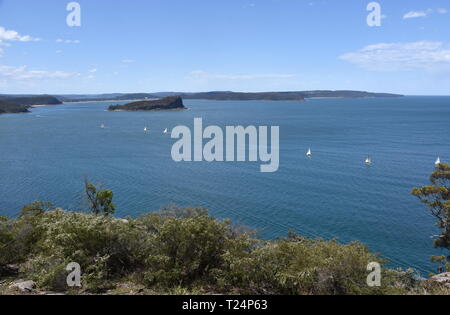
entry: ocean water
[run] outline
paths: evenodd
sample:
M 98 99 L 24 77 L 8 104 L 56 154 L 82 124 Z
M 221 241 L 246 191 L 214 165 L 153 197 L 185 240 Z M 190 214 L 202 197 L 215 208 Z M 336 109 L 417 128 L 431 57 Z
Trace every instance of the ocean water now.
M 410 192 L 412 188 L 427 184 L 438 155 L 444 161 L 450 161 L 450 97 L 407 97 L 395 99 L 316 99 L 305 102 L 216 101 L 186 100 L 187 111 L 154 112 L 106 112 L 108 102 L 77 103 L 35 108 L 31 114 L 0 115 L 0 215 L 15 216 L 23 205 L 36 200 L 52 201 L 55 205 L 72 210 L 83 209 L 83 181 L 85 177 L 114 191 L 118 215 L 135 217 L 169 204 L 204 206 L 210 209 L 211 214 L 220 218 L 231 218 L 234 222 L 256 228 L 262 237 L 270 239 L 285 236 L 289 230 L 310 237 L 337 238 L 340 242 L 360 241 L 391 260 L 391 266 L 415 268 L 424 274 L 436 270 L 428 257 L 442 252 L 432 248 L 431 236 L 437 233 L 432 216 Z M 280 170 L 275 173 L 259 173 L 259 163 L 242 163 L 172 162 L 171 155 L 172 139 L 161 131 L 180 125 L 193 126 L 194 117 L 202 117 L 204 125 L 275 125 L 280 126 Z M 372 156 L 374 165 L 369 168 L 363 164 L 367 155 Z M 310 146 L 315 156 L 311 160 L 304 156 Z M 144 127 L 149 127 L 150 133 L 144 133 Z

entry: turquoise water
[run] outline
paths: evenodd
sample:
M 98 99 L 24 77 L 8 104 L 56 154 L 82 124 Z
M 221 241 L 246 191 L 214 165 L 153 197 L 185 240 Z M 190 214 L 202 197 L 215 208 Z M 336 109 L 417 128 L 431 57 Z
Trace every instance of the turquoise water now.
M 257 228 L 263 238 L 284 237 L 289 229 L 309 237 L 337 238 L 343 242 L 359 240 L 391 259 L 394 266 L 411 266 L 424 273 L 436 270 L 428 257 L 440 253 L 432 248 L 431 235 L 436 234 L 433 218 L 410 192 L 413 187 L 427 184 L 438 154 L 443 161 L 450 161 L 450 97 L 406 97 L 398 99 L 318 99 L 305 102 L 224 102 L 190 100 L 184 101 L 189 111 L 151 112 L 107 112 L 104 108 L 113 103 L 77 103 L 33 109 L 33 114 L 0 115 L 0 215 L 16 216 L 22 205 L 37 200 L 48 200 L 61 207 L 74 210 L 84 208 L 82 193 L 85 176 L 114 190 L 118 216 L 137 216 L 173 202 L 181 206 L 198 205 L 207 207 L 214 216 L 232 219 L 236 222 Z M 276 173 L 259 173 L 259 163 L 241 163 L 173 162 L 170 154 L 173 141 L 161 131 L 179 125 L 192 126 L 194 117 L 202 117 L 204 125 L 280 125 L 280 170 Z M 370 169 L 363 164 L 367 154 L 372 156 L 374 164 Z M 314 151 L 313 159 L 306 159 L 305 154 L 309 147 Z M 150 133 L 143 133 L 146 126 L 150 128 Z

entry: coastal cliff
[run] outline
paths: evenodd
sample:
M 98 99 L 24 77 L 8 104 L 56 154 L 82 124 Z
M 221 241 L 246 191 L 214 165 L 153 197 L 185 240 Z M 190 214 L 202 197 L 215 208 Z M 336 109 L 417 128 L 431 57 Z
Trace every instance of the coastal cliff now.
M 136 111 L 169 110 L 181 110 L 187 108 L 183 104 L 182 98 L 177 96 L 172 96 L 156 100 L 142 101 L 134 102 L 123 105 L 116 105 L 110 106 L 108 110 L 113 111 Z

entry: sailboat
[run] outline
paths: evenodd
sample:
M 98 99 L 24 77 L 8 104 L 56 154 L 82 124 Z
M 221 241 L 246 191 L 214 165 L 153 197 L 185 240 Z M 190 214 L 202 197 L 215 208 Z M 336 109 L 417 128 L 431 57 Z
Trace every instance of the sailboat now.
M 441 163 L 440 157 L 438 157 L 435 163 L 436 166 L 439 166 Z
M 312 153 L 311 149 L 309 149 L 306 155 L 307 157 L 311 158 L 312 157 Z
M 372 160 L 370 156 L 368 156 L 365 161 L 365 163 L 367 166 L 371 166 L 372 164 Z
M 105 129 L 106 127 L 103 123 L 101 126 L 102 129 Z
M 163 133 L 166 134 L 168 133 L 168 128 L 166 128 Z
M 149 131 L 147 127 L 145 127 L 144 129 L 144 133 L 145 132 Z

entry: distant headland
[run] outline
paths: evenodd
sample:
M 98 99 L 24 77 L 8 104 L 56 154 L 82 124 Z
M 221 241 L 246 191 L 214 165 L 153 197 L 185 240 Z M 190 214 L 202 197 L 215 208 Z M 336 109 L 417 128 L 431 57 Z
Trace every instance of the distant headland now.
M 187 108 L 183 104 L 182 98 L 177 96 L 171 96 L 156 100 L 149 100 L 134 102 L 123 105 L 114 105 L 109 107 L 108 110 L 113 111 L 143 111 L 166 110 L 182 110 Z
M 53 96 L 46 95 L 30 96 L 16 96 L 0 95 L 0 114 L 11 113 L 25 113 L 30 112 L 29 110 L 32 106 L 43 105 L 58 105 L 63 103 L 59 99 Z

